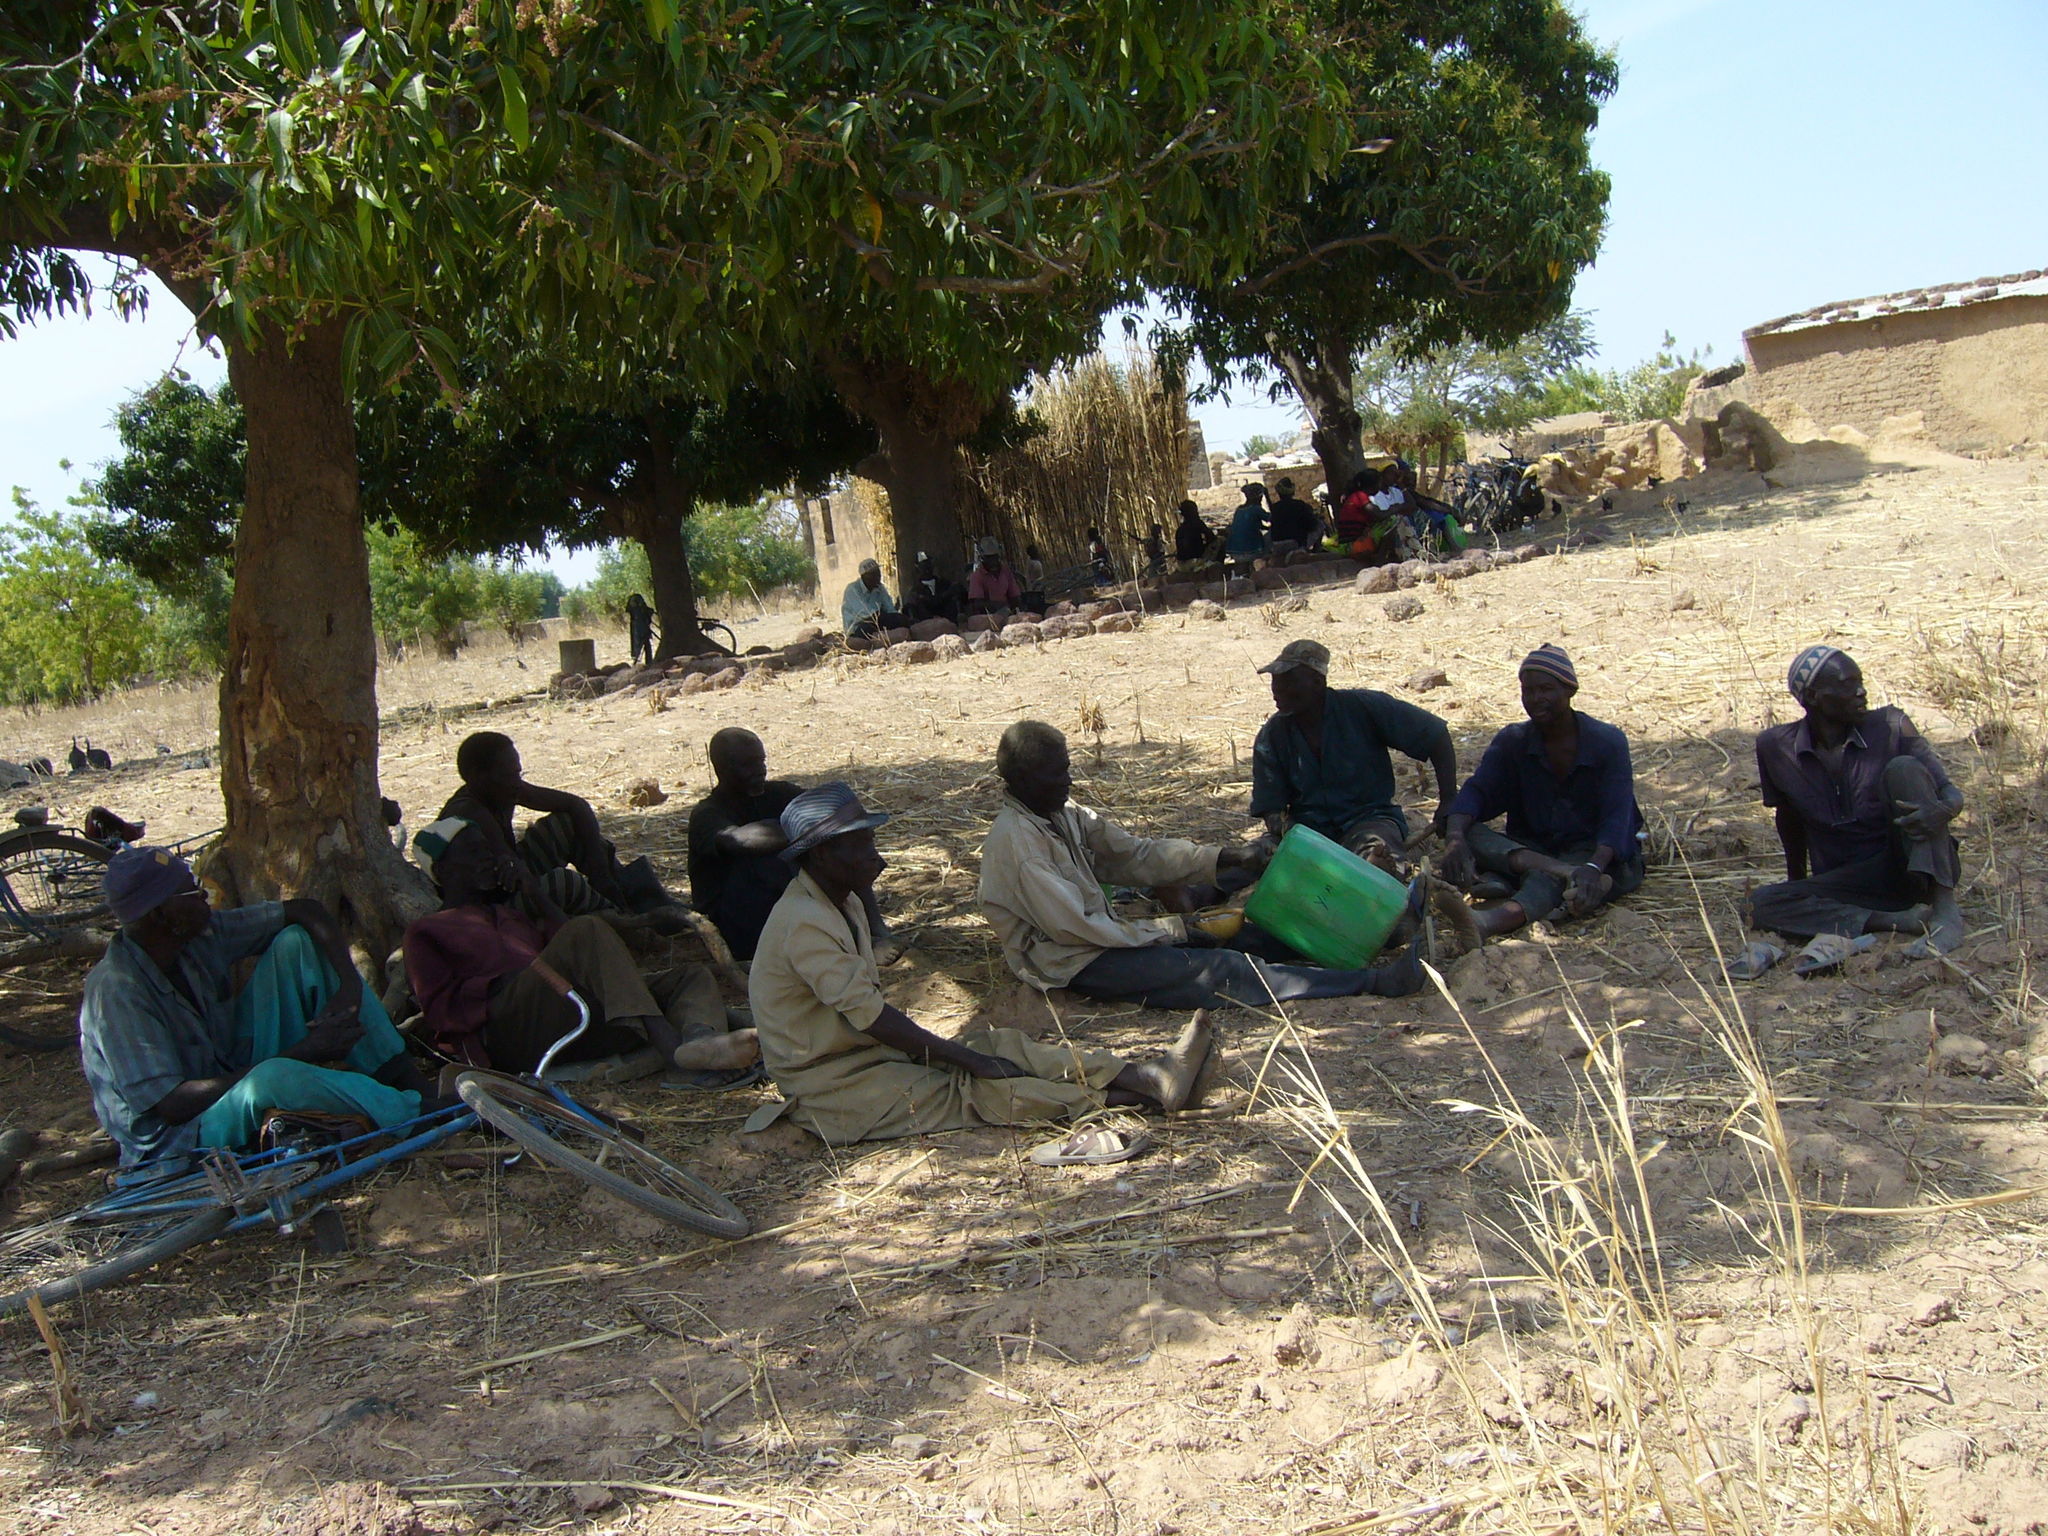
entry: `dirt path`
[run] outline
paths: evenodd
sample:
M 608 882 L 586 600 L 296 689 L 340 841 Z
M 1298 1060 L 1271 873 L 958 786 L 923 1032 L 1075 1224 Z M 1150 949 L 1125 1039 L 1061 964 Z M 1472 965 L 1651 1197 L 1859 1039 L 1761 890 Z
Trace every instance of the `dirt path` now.
M 42 1346 L 24 1323 L 0 1325 L 4 1528 L 28 1532 L 407 1532 L 578 1526 L 592 1531 L 1117 1532 L 1698 1529 L 1709 1497 L 1731 1530 L 2040 1533 L 2048 1508 L 2041 1202 L 2004 1197 L 2048 1182 L 2042 1098 L 2025 1066 L 2043 1022 L 2030 978 L 2040 945 L 2046 490 L 2025 466 L 1957 466 L 1620 513 L 1599 547 L 1431 588 L 1406 624 L 1347 589 L 1113 634 L 911 668 L 841 662 L 650 710 L 643 699 L 453 711 L 544 678 L 540 657 L 488 654 L 390 679 L 383 776 L 416 825 L 450 789 L 454 743 L 482 723 L 514 734 L 535 777 L 588 792 L 618 837 L 680 882 L 687 807 L 708 784 L 702 743 L 726 723 L 758 730 L 780 774 L 846 778 L 888 811 L 886 901 L 916 947 L 888 976 L 893 998 L 937 1028 L 1012 1023 L 1143 1053 L 1178 1020 L 1029 994 L 1008 980 L 971 900 L 996 735 L 1018 716 L 1046 718 L 1074 735 L 1081 797 L 1143 830 L 1226 837 L 1242 830 L 1250 742 L 1268 707 L 1252 668 L 1300 634 L 1331 645 L 1337 681 L 1390 687 L 1432 665 L 1451 679 L 1429 695 L 1468 761 L 1515 710 L 1514 661 L 1543 638 L 1572 650 L 1587 711 L 1627 728 L 1661 864 L 1631 902 L 1554 940 L 1505 943 L 1450 968 L 1447 998 L 1325 1003 L 1230 1021 L 1230 1107 L 1163 1126 L 1153 1155 L 1119 1169 L 1043 1172 L 996 1130 L 830 1153 L 799 1132 L 737 1133 L 757 1095 L 688 1100 L 650 1087 L 611 1096 L 660 1145 L 729 1190 L 768 1236 L 720 1247 L 657 1228 L 549 1175 L 422 1160 L 345 1204 L 356 1251 L 336 1262 L 279 1239 L 217 1246 L 58 1314 L 75 1369 L 108 1428 L 67 1442 L 52 1433 Z M 1819 638 L 1855 652 L 1878 700 L 1906 706 L 1966 784 L 1969 941 L 1952 967 L 1879 954 L 1815 984 L 1778 974 L 1737 994 L 1714 980 L 1713 946 L 1739 943 L 1738 899 L 1778 867 L 1749 752 L 1754 730 L 1789 715 L 1784 662 Z M 83 789 L 173 835 L 218 817 L 210 770 L 146 763 Z M 0 1120 L 73 1134 L 91 1124 L 74 1062 L 0 1053 Z M 0 1008 L 52 1015 L 76 1006 L 76 971 L 0 981 Z M 200 716 L 127 700 L 132 736 L 184 749 Z M 14 1219 L 79 1198 L 83 1183 L 37 1189 Z M 647 774 L 673 798 L 634 812 L 623 786 Z

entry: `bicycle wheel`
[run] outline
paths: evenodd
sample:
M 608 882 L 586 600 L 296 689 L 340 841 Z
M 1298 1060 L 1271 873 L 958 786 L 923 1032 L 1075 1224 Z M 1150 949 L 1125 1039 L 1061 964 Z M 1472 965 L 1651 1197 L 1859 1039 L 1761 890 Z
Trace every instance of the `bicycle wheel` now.
M 543 1091 L 511 1079 L 464 1072 L 457 1080 L 458 1095 L 485 1121 L 528 1152 L 654 1215 L 715 1237 L 734 1238 L 748 1234 L 751 1223 L 727 1197 L 638 1144 L 613 1127 L 591 1121 Z
M 49 1306 L 123 1280 L 216 1236 L 228 1225 L 234 1212 L 219 1204 L 197 1207 L 140 1205 L 124 1209 L 111 1202 L 98 1202 L 62 1217 L 0 1238 L 0 1317 L 24 1310 L 32 1294 Z
M 103 886 L 105 869 L 113 850 L 76 833 L 41 828 L 8 838 L 0 846 L 0 922 L 22 927 L 38 934 L 91 922 L 108 915 Z

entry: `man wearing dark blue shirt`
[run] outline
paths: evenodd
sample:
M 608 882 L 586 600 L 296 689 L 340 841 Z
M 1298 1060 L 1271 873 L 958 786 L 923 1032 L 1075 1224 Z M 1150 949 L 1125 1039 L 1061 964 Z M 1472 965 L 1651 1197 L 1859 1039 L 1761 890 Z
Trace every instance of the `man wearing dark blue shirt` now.
M 1383 844 L 1398 858 L 1411 836 L 1397 798 L 1391 750 L 1433 765 L 1438 785 L 1438 831 L 1457 787 L 1457 754 L 1444 721 L 1416 706 L 1377 691 L 1329 687 L 1330 652 L 1316 640 L 1293 641 L 1259 672 L 1269 676 L 1276 710 L 1261 729 L 1254 745 L 1251 815 L 1263 819 L 1275 837 L 1297 822 L 1360 854 L 1370 856 Z
M 1493 937 L 1562 914 L 1584 917 L 1609 900 L 1637 889 L 1645 875 L 1628 742 L 1620 729 L 1575 711 L 1570 703 L 1579 688 L 1574 667 L 1562 648 L 1546 643 L 1523 660 L 1518 677 L 1527 721 L 1500 730 L 1450 808 L 1442 866 L 1445 878 L 1471 889 L 1479 872 L 1499 878 L 1506 901 L 1475 914 L 1482 934 Z M 1504 832 L 1483 824 L 1505 813 Z

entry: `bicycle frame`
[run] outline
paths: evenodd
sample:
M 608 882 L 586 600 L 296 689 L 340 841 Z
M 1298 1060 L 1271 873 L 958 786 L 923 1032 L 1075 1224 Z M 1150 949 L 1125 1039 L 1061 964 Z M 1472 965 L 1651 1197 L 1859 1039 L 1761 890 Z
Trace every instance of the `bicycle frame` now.
M 288 1234 L 322 1207 L 327 1194 L 481 1124 L 477 1113 L 460 1103 L 390 1126 L 308 1150 L 280 1148 L 248 1155 L 217 1151 L 203 1157 L 195 1169 L 134 1182 L 126 1190 L 118 1187 L 94 1206 L 109 1217 L 197 1210 L 231 1203 L 238 1213 L 220 1235 L 237 1235 L 267 1223 Z M 563 994 L 578 1010 L 578 1025 L 552 1045 L 529 1079 L 567 1109 L 596 1126 L 605 1123 L 545 1076 L 558 1054 L 590 1029 L 591 1011 L 582 996 L 571 989 Z M 294 1178 L 298 1169 L 312 1170 L 324 1162 L 334 1166 Z M 350 1153 L 383 1142 L 359 1157 Z M 508 1165 L 525 1154 L 515 1152 L 505 1160 Z

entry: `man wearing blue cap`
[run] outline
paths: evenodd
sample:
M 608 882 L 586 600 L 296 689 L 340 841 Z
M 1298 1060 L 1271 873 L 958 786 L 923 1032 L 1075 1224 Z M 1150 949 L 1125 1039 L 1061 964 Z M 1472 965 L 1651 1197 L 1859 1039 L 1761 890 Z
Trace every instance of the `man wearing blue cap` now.
M 381 1127 L 402 1123 L 434 1105 L 430 1090 L 376 997 L 364 989 L 337 924 L 318 900 L 272 901 L 215 913 L 185 861 L 160 848 L 128 847 L 107 866 L 105 895 L 122 929 L 87 978 L 80 1020 L 82 1061 L 97 1118 L 121 1149 L 124 1167 L 189 1155 L 200 1149 L 252 1147 L 271 1111 L 304 1111 L 362 1117 Z M 245 985 L 234 986 L 235 966 L 260 955 Z
M 1786 861 L 1787 880 L 1754 891 L 1751 917 L 1756 926 L 1796 938 L 1887 932 L 1923 934 L 1908 953 L 1945 954 L 1960 944 L 1964 930 L 1956 893 L 1961 872 L 1958 847 L 1948 828 L 1965 803 L 1938 756 L 1905 713 L 1895 707 L 1869 708 L 1861 671 L 1852 658 L 1835 648 L 1817 644 L 1800 653 L 1789 670 L 1787 688 L 1804 709 L 1803 719 L 1760 732 L 1756 747 L 1762 801 L 1773 810 Z
M 1571 707 L 1579 686 L 1574 666 L 1564 649 L 1547 643 L 1529 654 L 1519 666 L 1521 701 L 1528 719 L 1501 729 L 1450 806 L 1441 873 L 1449 882 L 1507 898 L 1474 914 L 1481 936 L 1495 936 L 1564 914 L 1579 918 L 1641 885 L 1644 867 L 1629 747 L 1623 731 Z M 1505 813 L 1505 831 L 1484 825 Z M 1481 873 L 1497 882 L 1490 887 L 1474 884 Z
M 861 896 L 885 868 L 873 834 L 889 817 L 867 813 L 845 783 L 831 783 L 800 794 L 783 812 L 784 854 L 799 870 L 767 921 L 750 977 L 750 998 L 764 1062 L 784 1096 L 783 1104 L 747 1123 L 755 1131 L 785 1113 L 832 1145 L 994 1124 L 1005 1125 L 1074 1118 L 1113 1104 L 1176 1111 L 1188 1106 L 1212 1041 L 1206 1019 L 1198 1014 L 1170 1053 L 1155 1062 L 1133 1065 L 1105 1051 L 1043 1045 L 1017 1029 L 982 1030 L 956 1040 L 931 1034 L 885 1000 Z

